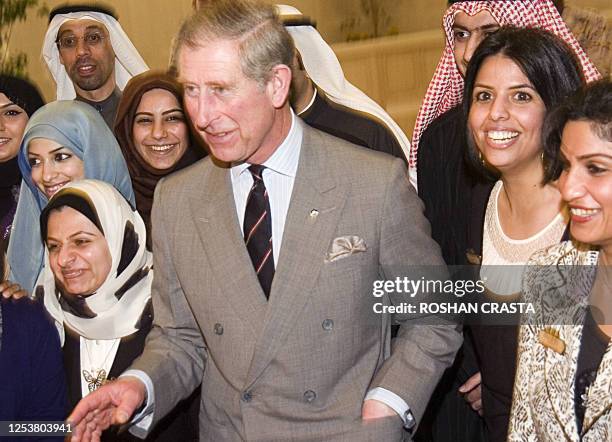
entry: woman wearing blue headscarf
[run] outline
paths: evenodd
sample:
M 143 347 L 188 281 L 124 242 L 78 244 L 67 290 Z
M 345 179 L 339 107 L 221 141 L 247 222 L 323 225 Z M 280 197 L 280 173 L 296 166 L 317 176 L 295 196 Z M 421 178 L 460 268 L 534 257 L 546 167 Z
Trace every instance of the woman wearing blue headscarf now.
M 18 161 L 23 178 L 18 204 L 9 242 L 8 252 L 11 280 L 21 285 L 28 293 L 32 293 L 44 260 L 43 245 L 39 233 L 39 216 L 51 196 L 67 183 L 85 178 L 102 180 L 112 185 L 135 207 L 135 200 L 128 170 L 117 141 L 98 112 L 89 105 L 76 101 L 57 101 L 46 105 L 33 114 L 26 127 L 20 149 Z

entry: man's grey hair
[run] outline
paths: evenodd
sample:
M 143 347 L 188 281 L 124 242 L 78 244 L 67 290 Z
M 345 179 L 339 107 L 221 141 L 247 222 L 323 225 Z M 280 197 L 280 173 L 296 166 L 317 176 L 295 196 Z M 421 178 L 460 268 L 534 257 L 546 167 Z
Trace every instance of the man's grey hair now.
M 219 0 L 201 9 L 184 21 L 173 43 L 171 70 L 177 69 L 178 56 L 182 47 L 186 46 L 192 49 L 196 49 L 204 44 L 220 40 L 233 40 L 239 42 L 239 56 L 243 74 L 263 85 L 269 80 L 272 68 L 280 64 L 291 66 L 294 49 L 293 40 L 279 20 L 275 7 L 258 1 L 240 0 Z

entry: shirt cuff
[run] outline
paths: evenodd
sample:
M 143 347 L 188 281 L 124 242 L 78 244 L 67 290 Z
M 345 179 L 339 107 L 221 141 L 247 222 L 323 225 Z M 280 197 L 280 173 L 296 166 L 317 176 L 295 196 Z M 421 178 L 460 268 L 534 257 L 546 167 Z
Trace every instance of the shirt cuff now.
M 401 418 L 404 423 L 404 427 L 409 430 L 415 426 L 415 421 L 408 405 L 400 396 L 382 387 L 376 387 L 368 392 L 364 400 L 376 400 L 383 403 L 393 409 Z
M 138 379 L 145 384 L 147 396 L 144 405 L 138 413 L 131 419 L 129 432 L 138 437 L 144 439 L 148 433 L 153 420 L 154 405 L 154 388 L 151 378 L 144 371 L 129 369 L 120 375 L 119 378 L 129 376 L 138 378 Z

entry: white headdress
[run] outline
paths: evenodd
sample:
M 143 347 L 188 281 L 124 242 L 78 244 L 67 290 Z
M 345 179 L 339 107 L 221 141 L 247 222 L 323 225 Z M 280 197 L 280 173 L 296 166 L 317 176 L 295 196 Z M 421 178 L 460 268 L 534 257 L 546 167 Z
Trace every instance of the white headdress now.
M 149 68 L 116 19 L 110 15 L 99 12 L 89 11 L 82 11 L 55 15 L 49 25 L 43 42 L 42 56 L 48 67 L 57 85 L 57 100 L 71 100 L 77 96 L 72 82 L 60 60 L 59 51 L 55 42 L 60 27 L 68 20 L 89 19 L 97 21 L 103 24 L 109 33 L 111 44 L 115 53 L 115 80 L 118 87 L 122 90 L 131 77 L 148 70 Z
M 359 89 L 350 83 L 345 77 L 340 63 L 332 49 L 323 39 L 316 29 L 312 26 L 287 26 L 287 30 L 292 37 L 295 45 L 300 54 L 305 69 L 315 84 L 323 90 L 329 99 L 339 104 L 373 116 L 387 126 L 397 140 L 407 159 L 410 151 L 410 143 L 406 135 L 399 126 L 383 108 Z M 290 16 L 302 16 L 301 12 L 292 6 L 282 5 L 276 5 L 279 16 L 283 18 Z

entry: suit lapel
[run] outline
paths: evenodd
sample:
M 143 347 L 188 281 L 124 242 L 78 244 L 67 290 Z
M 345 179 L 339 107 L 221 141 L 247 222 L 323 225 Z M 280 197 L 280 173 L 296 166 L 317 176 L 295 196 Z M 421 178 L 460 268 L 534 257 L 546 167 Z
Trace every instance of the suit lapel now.
M 255 335 L 259 335 L 264 320 L 267 303 L 245 246 L 236 211 L 229 169 L 213 166 L 209 178 L 191 195 L 194 223 L 218 286 L 221 288 L 224 297 L 234 309 L 244 324 L 250 324 Z
M 339 185 L 337 176 L 328 166 L 328 160 L 319 140 L 314 140 L 316 133 L 305 126 L 298 168 L 286 221 L 278 263 L 273 282 L 263 330 L 257 343 L 252 363 L 247 378 L 247 388 L 257 379 L 282 345 L 287 335 L 292 329 L 316 281 L 342 212 L 348 191 L 347 187 Z

